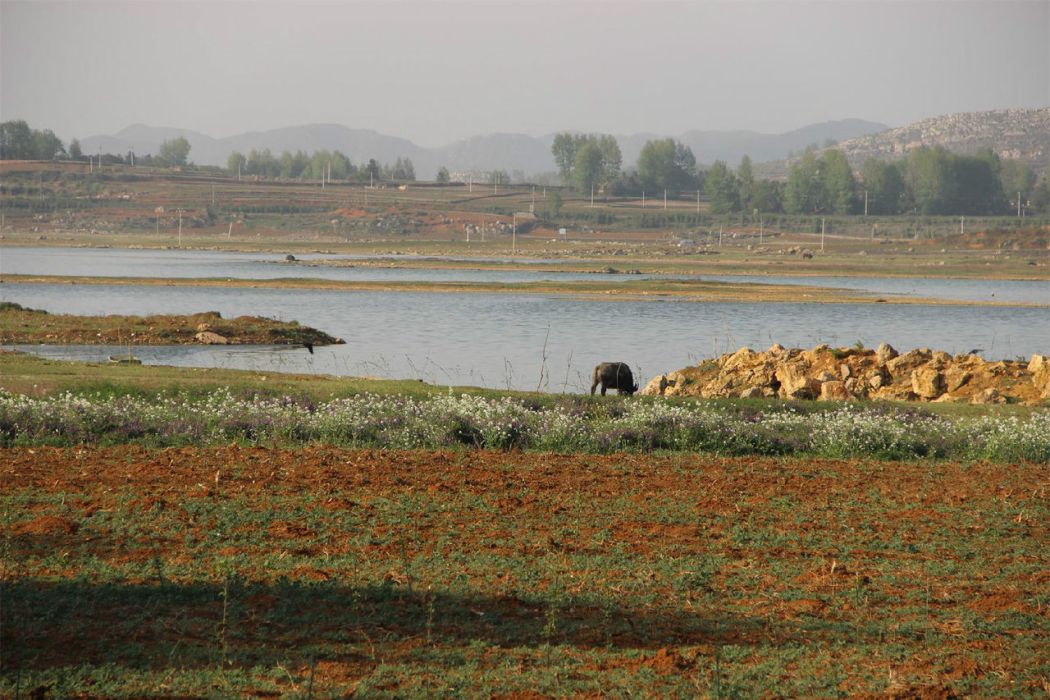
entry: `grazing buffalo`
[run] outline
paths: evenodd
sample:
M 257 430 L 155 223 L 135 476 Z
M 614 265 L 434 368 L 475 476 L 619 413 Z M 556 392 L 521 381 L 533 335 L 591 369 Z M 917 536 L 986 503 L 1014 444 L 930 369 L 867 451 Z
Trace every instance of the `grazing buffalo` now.
M 619 394 L 633 395 L 640 388 L 634 382 L 631 370 L 626 363 L 618 362 L 604 362 L 596 366 L 593 375 L 593 381 L 591 389 L 592 396 L 597 386 L 601 383 L 601 395 L 606 395 L 607 389 L 616 389 Z

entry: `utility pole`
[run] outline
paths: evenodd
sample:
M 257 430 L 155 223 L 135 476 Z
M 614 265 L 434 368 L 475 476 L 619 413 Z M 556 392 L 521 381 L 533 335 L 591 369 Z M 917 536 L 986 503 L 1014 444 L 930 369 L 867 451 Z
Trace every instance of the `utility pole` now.
M 229 224 L 228 231 L 228 235 L 227 237 L 229 241 L 232 236 L 232 230 L 233 222 L 232 220 Z
M 868 216 L 868 191 L 869 190 L 865 189 L 864 196 L 864 217 Z
M 720 225 L 719 232 L 719 247 L 722 247 L 723 237 L 723 227 L 724 226 Z
M 593 182 L 591 186 L 590 203 L 590 208 L 594 208 L 594 187 Z
M 960 235 L 964 235 L 964 223 L 965 217 L 961 215 L 960 220 Z
M 645 191 L 643 189 L 642 194 L 642 208 L 644 209 L 646 205 Z

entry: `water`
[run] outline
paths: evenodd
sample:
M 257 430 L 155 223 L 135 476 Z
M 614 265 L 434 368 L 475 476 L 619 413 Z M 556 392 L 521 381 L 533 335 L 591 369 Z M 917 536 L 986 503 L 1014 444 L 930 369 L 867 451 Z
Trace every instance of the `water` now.
M 91 315 L 220 312 L 227 318 L 250 313 L 301 322 L 345 339 L 348 344 L 316 348 L 313 356 L 303 348 L 180 346 L 133 348 L 132 352 L 146 363 L 418 379 L 440 384 L 578 391 L 590 389 L 590 372 L 599 361 L 628 361 L 641 384 L 654 376 L 745 345 L 762 350 L 776 341 L 786 346 L 811 347 L 822 342 L 845 347 L 859 341 L 870 348 L 885 340 L 901 351 L 924 346 L 956 353 L 980 348 L 989 360 L 1050 353 L 1050 307 L 987 307 L 869 304 L 792 304 L 657 302 L 603 302 L 537 295 L 514 295 L 169 287 L 132 287 L 111 285 L 20 284 L 0 286 L 0 299 L 50 311 Z M 96 346 L 24 346 L 26 350 L 49 357 L 103 361 L 128 349 Z
M 282 254 L 167 250 L 29 248 L 0 248 L 0 274 L 67 275 L 182 278 L 272 279 L 286 277 L 308 277 L 334 280 L 365 281 L 508 282 L 667 278 L 700 278 L 718 281 L 827 286 L 868 292 L 883 296 L 905 296 L 963 301 L 1050 304 L 1050 281 L 976 280 L 921 278 L 774 277 L 764 276 L 612 275 L 536 270 L 488 270 L 354 267 L 336 267 L 310 264 L 322 259 L 354 261 L 374 260 L 376 256 L 304 254 L 298 256 L 304 264 L 284 264 Z M 467 262 L 494 261 L 486 258 L 455 258 Z M 398 256 L 398 259 L 421 259 L 417 256 Z M 533 263 L 553 263 L 557 261 L 529 260 Z

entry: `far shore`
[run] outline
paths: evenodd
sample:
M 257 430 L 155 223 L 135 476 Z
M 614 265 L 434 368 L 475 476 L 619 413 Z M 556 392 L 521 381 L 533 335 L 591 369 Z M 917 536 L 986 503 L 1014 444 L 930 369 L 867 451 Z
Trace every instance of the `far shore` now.
M 346 281 L 309 278 L 253 279 L 217 278 L 154 278 L 41 275 L 1 275 L 0 284 L 45 284 L 239 288 L 332 290 L 350 292 L 409 292 L 561 295 L 584 299 L 608 301 L 667 301 L 857 304 L 881 303 L 911 305 L 1017 307 L 1046 308 L 1047 304 L 967 301 L 880 295 L 830 287 L 675 279 L 545 281 L 514 283 L 489 282 L 363 281 Z

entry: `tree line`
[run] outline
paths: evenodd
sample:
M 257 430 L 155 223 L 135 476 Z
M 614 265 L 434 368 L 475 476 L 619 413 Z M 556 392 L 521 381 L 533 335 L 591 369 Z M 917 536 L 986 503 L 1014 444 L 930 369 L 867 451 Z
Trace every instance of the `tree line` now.
M 809 148 L 790 167 L 786 181 L 755 178 L 751 159 L 745 155 L 735 170 L 720 160 L 705 170 L 697 167 L 691 148 L 672 139 L 648 140 L 642 148 L 635 170 L 623 170 L 621 153 L 615 138 L 608 134 L 556 134 L 551 149 L 563 181 L 586 195 L 593 189 L 614 196 L 661 195 L 665 190 L 676 194 L 704 191 L 712 213 L 862 214 L 979 215 L 1009 214 L 1020 209 L 1030 213 L 1050 213 L 1050 170 L 1039 177 L 1026 162 L 1011 160 L 1003 161 L 988 148 L 971 155 L 954 153 L 941 146 L 917 148 L 901 161 L 885 161 L 869 158 L 855 174 L 843 150 Z
M 301 150 L 295 152 L 285 151 L 278 157 L 273 155 L 269 149 L 252 150 L 246 155 L 235 151 L 227 158 L 227 170 L 234 174 L 255 175 L 265 177 L 297 179 L 322 179 L 350 181 L 416 181 L 415 167 L 409 158 L 397 158 L 393 164 L 380 163 L 372 158 L 358 167 L 346 155 L 337 150 L 321 150 L 308 154 Z M 447 178 L 448 174 L 446 169 L 443 174 Z M 439 181 L 442 175 L 439 171 Z

